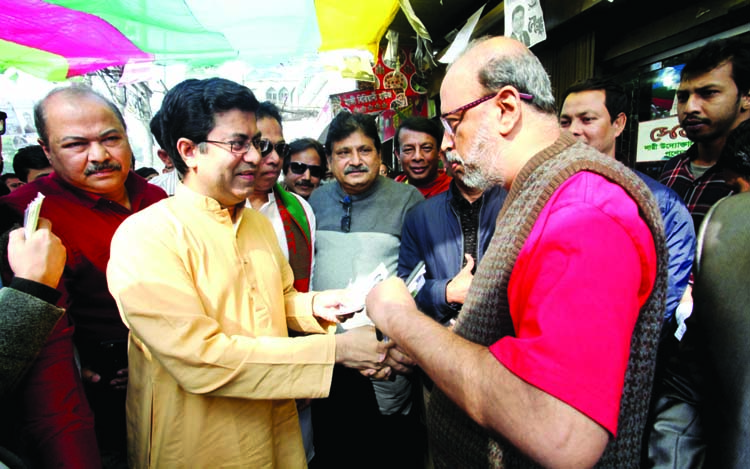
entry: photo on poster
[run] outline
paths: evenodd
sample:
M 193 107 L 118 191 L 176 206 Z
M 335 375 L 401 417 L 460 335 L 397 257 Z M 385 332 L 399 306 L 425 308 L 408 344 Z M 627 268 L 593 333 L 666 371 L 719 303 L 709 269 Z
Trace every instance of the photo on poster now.
M 528 47 L 530 47 L 546 39 L 546 32 L 542 10 L 539 0 L 506 0 L 505 5 L 505 36 L 518 40 Z

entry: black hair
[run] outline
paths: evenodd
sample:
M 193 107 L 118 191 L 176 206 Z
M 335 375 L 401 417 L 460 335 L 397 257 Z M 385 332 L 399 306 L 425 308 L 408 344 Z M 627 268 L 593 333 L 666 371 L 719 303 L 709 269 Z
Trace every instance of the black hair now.
M 13 178 L 17 178 L 20 179 L 16 174 L 12 173 L 7 173 L 0 175 L 0 180 L 4 183 L 9 179 Z
M 741 96 L 750 93 L 750 46 L 735 38 L 728 39 L 711 41 L 698 50 L 693 57 L 688 60 L 681 72 L 681 80 L 693 78 L 705 74 L 727 62 L 732 63 L 732 78 Z
M 610 121 L 614 122 L 617 117 L 620 113 L 628 114 L 628 97 L 623 87 L 612 80 L 600 78 L 591 78 L 577 82 L 565 91 L 562 98 L 563 105 L 565 100 L 570 94 L 588 91 L 595 91 L 602 90 L 605 94 L 605 105 L 610 116 Z
M 309 149 L 315 150 L 318 155 L 321 162 L 320 164 L 325 172 L 327 171 L 327 160 L 324 146 L 318 141 L 312 138 L 301 138 L 290 143 L 290 153 L 284 158 L 282 170 L 285 175 L 287 172 L 293 155 Z
M 161 149 L 164 149 L 163 136 L 161 131 L 161 127 L 160 114 L 158 110 L 153 116 L 149 124 L 150 130 L 154 138 Z
M 511 16 L 512 17 L 516 16 L 518 13 L 525 14 L 525 8 L 522 6 L 524 5 L 518 4 L 513 10 Z
M 142 167 L 135 170 L 135 173 L 144 178 L 146 178 L 151 175 L 159 175 L 159 173 L 156 169 L 149 167 Z
M 745 120 L 729 133 L 717 164 L 720 169 L 735 172 L 750 182 L 750 120 Z
M 442 144 L 444 132 L 442 125 L 425 117 L 413 116 L 403 120 L 396 131 L 395 136 L 395 143 L 394 148 L 398 151 L 400 151 L 400 134 L 401 130 L 405 129 L 428 134 L 434 138 L 438 151 Z
M 51 167 L 51 165 L 44 151 L 40 145 L 32 145 L 21 148 L 17 151 L 13 159 L 13 170 L 23 182 L 28 182 L 28 175 L 31 170 L 39 170 Z
M 340 111 L 334 118 L 330 124 L 326 138 L 325 149 L 327 155 L 331 157 L 334 143 L 345 139 L 355 132 L 360 131 L 366 136 L 373 140 L 376 151 L 379 153 L 381 149 L 381 142 L 378 131 L 378 127 L 374 116 L 366 114 L 357 113 L 353 113 L 346 111 Z
M 256 112 L 256 119 L 260 120 L 264 118 L 271 118 L 277 121 L 280 126 L 282 125 L 282 118 L 279 110 L 277 106 L 273 103 L 269 101 L 265 101 L 260 103 Z
M 123 130 L 127 131 L 127 127 L 123 116 L 119 108 L 111 101 L 88 86 L 81 84 L 75 83 L 69 86 L 56 88 L 51 91 L 40 101 L 34 107 L 34 119 L 36 130 L 40 140 L 45 146 L 49 146 L 47 125 L 46 118 L 46 102 L 52 97 L 58 94 L 70 95 L 72 97 L 88 97 L 101 100 L 113 113 L 122 126 Z
M 183 175 L 187 172 L 187 166 L 177 150 L 177 141 L 181 138 L 186 138 L 197 144 L 203 143 L 214 127 L 216 114 L 237 109 L 244 112 L 255 113 L 260 105 L 249 88 L 232 81 L 221 78 L 209 78 L 204 80 L 192 79 L 185 80 L 174 87 L 165 95 L 161 108 L 158 112 L 164 148 L 177 171 Z

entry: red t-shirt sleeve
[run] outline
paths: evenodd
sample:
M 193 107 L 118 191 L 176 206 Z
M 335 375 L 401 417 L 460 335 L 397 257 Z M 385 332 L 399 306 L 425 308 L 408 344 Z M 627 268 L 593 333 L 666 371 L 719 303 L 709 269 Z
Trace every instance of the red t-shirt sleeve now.
M 509 306 L 517 336 L 503 338 L 490 347 L 490 351 L 512 372 L 525 381 L 560 399 L 590 417 L 615 435 L 621 395 L 629 353 L 631 336 L 640 308 L 650 294 L 655 273 L 655 254 L 652 236 L 638 213 L 637 205 L 621 188 L 594 174 L 582 173 L 570 179 L 558 189 L 540 215 L 515 264 L 508 287 Z

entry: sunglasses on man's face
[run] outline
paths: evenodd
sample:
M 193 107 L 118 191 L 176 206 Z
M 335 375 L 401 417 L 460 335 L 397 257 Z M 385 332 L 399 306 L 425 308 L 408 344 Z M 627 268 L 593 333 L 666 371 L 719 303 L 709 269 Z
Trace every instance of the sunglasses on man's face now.
M 256 140 L 258 144 L 257 147 L 260 152 L 262 157 L 266 157 L 275 149 L 279 157 L 283 158 L 287 157 L 290 151 L 290 146 L 283 141 L 273 144 L 269 139 L 261 138 Z
M 308 169 L 310 172 L 310 176 L 321 179 L 324 175 L 324 170 L 322 166 L 316 165 L 309 165 L 304 163 L 298 162 L 290 162 L 290 168 L 291 172 L 298 175 L 303 175 Z

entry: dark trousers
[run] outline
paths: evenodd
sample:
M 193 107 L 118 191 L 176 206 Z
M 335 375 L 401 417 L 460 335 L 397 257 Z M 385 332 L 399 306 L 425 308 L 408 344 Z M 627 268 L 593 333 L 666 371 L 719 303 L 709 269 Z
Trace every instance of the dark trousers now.
M 103 383 L 87 384 L 85 386 L 90 406 L 94 413 L 96 434 L 102 459 L 102 464 L 105 469 L 127 468 L 127 447 L 125 405 L 126 390 L 111 389 L 108 384 Z
M 422 468 L 426 442 L 424 429 L 419 420 L 417 410 L 413 408 L 409 415 L 380 415 L 373 387 L 369 378 L 363 377 L 358 371 L 339 366 L 335 366 L 330 395 L 325 399 L 313 400 L 312 413 L 315 453 L 311 466 L 317 469 L 340 468 L 379 468 L 383 467 L 413 469 Z

